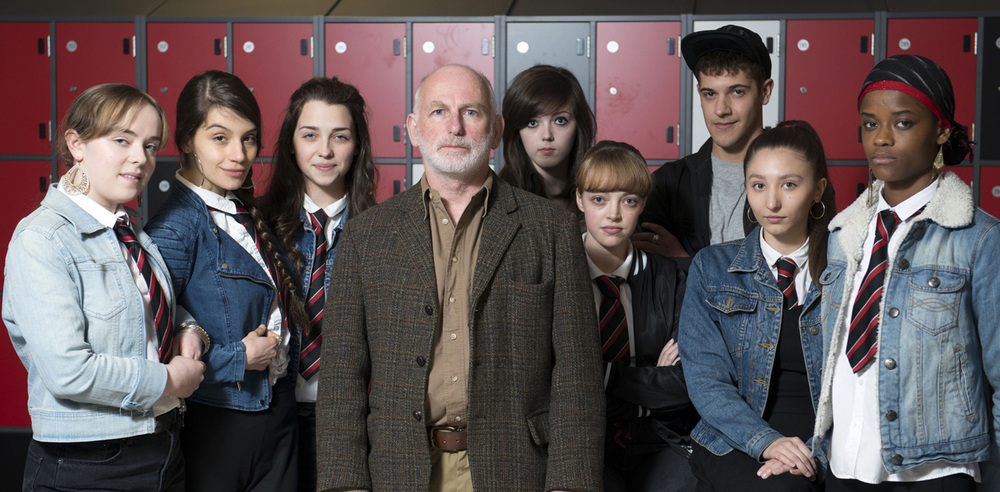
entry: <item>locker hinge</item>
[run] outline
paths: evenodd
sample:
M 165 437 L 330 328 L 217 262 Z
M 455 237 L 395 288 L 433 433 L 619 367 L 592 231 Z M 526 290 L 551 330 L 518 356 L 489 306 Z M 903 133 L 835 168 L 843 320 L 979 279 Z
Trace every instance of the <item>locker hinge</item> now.
M 870 55 L 874 57 L 875 36 L 874 34 L 875 33 L 871 33 L 870 53 Z
M 776 57 L 780 58 L 781 54 L 781 47 L 780 34 L 778 34 L 774 37 L 776 38 L 775 49 L 775 55 Z
M 973 39 L 973 55 L 976 56 L 978 55 L 978 32 L 977 30 L 974 34 Z
M 975 142 L 975 131 L 976 127 L 975 126 L 975 122 L 972 122 L 970 126 L 971 129 L 970 134 L 970 141 Z
M 310 38 L 310 58 L 315 58 L 314 53 L 314 38 L 312 35 Z
M 403 46 L 402 51 L 402 52 L 404 59 L 407 58 L 407 52 L 408 54 L 407 47 L 407 38 L 405 35 L 402 39 Z
M 51 57 L 51 36 L 49 35 L 47 36 L 46 37 L 46 51 L 47 57 Z
M 224 36 L 223 39 L 223 55 L 221 55 L 225 58 L 228 58 L 228 36 Z
M 137 57 L 136 56 L 136 37 L 137 36 L 133 35 L 131 40 L 132 42 L 132 50 L 131 48 L 133 58 Z
M 48 119 L 47 132 L 47 138 L 50 143 L 52 140 L 52 121 Z
M 588 35 L 586 39 L 586 54 L 587 58 L 591 58 L 591 37 Z
M 491 58 L 495 58 L 495 35 L 491 36 L 490 43 L 490 48 Z

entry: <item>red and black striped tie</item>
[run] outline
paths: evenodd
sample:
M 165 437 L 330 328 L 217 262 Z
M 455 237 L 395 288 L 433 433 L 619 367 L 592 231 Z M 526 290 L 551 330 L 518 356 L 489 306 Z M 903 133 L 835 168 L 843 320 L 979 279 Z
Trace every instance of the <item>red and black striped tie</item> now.
M 620 297 L 620 287 L 625 279 L 621 277 L 604 275 L 594 279 L 601 294 L 601 300 L 599 308 L 599 315 L 602 355 L 605 362 L 616 362 L 629 356 L 630 346 L 626 316 Z
M 159 344 L 158 357 L 161 362 L 167 363 L 172 353 L 172 316 L 169 304 L 153 270 L 144 250 L 139 243 L 127 219 L 120 216 L 114 227 L 114 231 L 121 242 L 125 245 L 137 267 L 141 273 L 147 285 L 150 298 L 150 310 L 152 314 L 157 337 Z
M 798 304 L 794 281 L 797 265 L 791 258 L 785 257 L 780 257 L 775 264 L 777 272 L 777 284 L 783 295 L 784 299 L 784 308 L 789 309 L 793 308 Z
M 894 211 L 885 210 L 879 213 L 870 261 L 861 286 L 854 301 L 847 344 L 846 353 L 854 373 L 861 371 L 871 360 L 877 352 L 877 345 L 879 318 L 884 279 L 886 273 L 889 241 L 900 220 Z
M 321 209 L 314 213 L 308 213 L 307 216 L 314 228 L 316 246 L 305 309 L 310 319 L 310 326 L 309 333 L 303 336 L 299 365 L 299 373 L 304 379 L 308 380 L 317 373 L 320 366 L 320 356 L 322 340 L 321 332 L 325 299 L 325 273 L 328 250 L 325 229 L 328 215 Z

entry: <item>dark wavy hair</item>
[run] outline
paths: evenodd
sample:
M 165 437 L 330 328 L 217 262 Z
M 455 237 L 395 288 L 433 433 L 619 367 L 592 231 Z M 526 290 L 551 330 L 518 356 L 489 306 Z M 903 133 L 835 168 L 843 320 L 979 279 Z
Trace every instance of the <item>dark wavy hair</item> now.
M 226 72 L 211 70 L 197 75 L 189 80 L 178 96 L 176 117 L 175 142 L 180 152 L 182 170 L 198 164 L 190 145 L 197 131 L 204 123 L 210 111 L 215 108 L 226 109 L 251 122 L 257 129 L 261 129 L 261 111 L 253 94 L 239 78 Z M 309 327 L 308 317 L 294 286 L 298 284 L 277 245 L 277 241 L 266 224 L 255 200 L 252 165 L 242 187 L 233 191 L 240 199 L 252 217 L 263 251 L 277 270 L 286 301 L 285 309 L 295 324 L 305 329 Z
M 301 223 L 301 213 L 305 188 L 305 179 L 294 154 L 294 137 L 299 118 L 305 104 L 311 101 L 320 101 L 329 105 L 344 105 L 351 117 L 355 142 L 355 154 L 345 178 L 348 200 L 348 218 L 352 218 L 375 205 L 375 187 L 377 172 L 373 159 L 365 102 L 358 89 L 335 78 L 316 77 L 302 84 L 291 96 L 288 108 L 279 133 L 274 152 L 274 172 L 268 190 L 261 198 L 261 206 L 265 219 L 270 224 L 293 265 L 300 268 L 304 265 L 304 257 L 295 240 L 296 232 Z
M 762 66 L 744 55 L 726 50 L 713 50 L 706 53 L 697 60 L 694 71 L 695 75 L 699 82 L 701 74 L 712 76 L 735 75 L 742 71 L 752 80 L 757 81 L 757 91 L 762 90 L 763 86 L 767 79 Z
M 824 149 L 820 137 L 808 122 L 796 120 L 788 120 L 779 123 L 773 128 L 761 134 L 749 146 L 744 159 L 744 171 L 757 152 L 767 149 L 787 149 L 800 154 L 811 167 L 817 181 L 824 177 L 828 182 L 820 202 L 814 202 L 809 212 L 808 225 L 809 249 L 808 254 L 810 269 L 810 276 L 818 288 L 819 284 L 819 277 L 826 267 L 827 261 L 827 239 L 829 235 L 828 224 L 836 213 L 835 191 L 830 181 Z M 821 203 L 823 211 L 819 218 L 815 218 L 813 213 L 816 203 Z
M 579 82 L 571 72 L 564 68 L 547 65 L 536 65 L 519 73 L 508 88 L 503 100 L 502 111 L 505 124 L 502 138 L 505 164 L 498 176 L 513 186 L 546 197 L 542 181 L 525 150 L 519 131 L 527 126 L 528 121 L 541 115 L 550 114 L 568 105 L 576 122 L 576 137 L 571 151 L 567 180 L 563 190 L 556 198 L 573 201 L 575 174 L 584 154 L 590 147 L 595 135 L 595 121 Z

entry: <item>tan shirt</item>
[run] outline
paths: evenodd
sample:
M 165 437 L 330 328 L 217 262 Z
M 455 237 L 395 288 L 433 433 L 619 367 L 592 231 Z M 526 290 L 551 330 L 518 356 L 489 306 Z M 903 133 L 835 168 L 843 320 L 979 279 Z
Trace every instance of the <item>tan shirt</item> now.
M 420 184 L 424 199 L 425 216 L 430 225 L 436 277 L 439 313 L 427 384 L 426 411 L 428 425 L 465 426 L 468 395 L 468 381 L 470 356 L 469 329 L 470 292 L 477 260 L 483 221 L 493 180 L 492 172 L 487 178 L 481 190 L 475 194 L 455 225 L 452 221 L 438 192 L 427 185 L 426 178 L 422 178 Z

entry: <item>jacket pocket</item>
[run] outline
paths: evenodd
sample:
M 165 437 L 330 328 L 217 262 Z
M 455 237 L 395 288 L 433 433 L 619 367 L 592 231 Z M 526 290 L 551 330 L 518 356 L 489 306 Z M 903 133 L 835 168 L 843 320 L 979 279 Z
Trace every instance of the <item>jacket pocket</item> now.
M 918 327 L 923 331 L 931 335 L 937 335 L 957 326 L 960 301 L 962 292 L 966 282 L 966 276 L 959 273 L 932 268 L 924 268 L 909 275 L 908 284 L 907 320 Z
M 547 408 L 530 413 L 526 418 L 530 434 L 535 445 L 543 448 L 548 446 L 549 441 L 549 427 L 548 420 L 549 412 Z
M 748 349 L 752 338 L 747 335 L 747 330 L 753 326 L 751 322 L 757 309 L 757 299 L 742 291 L 724 289 L 707 292 L 706 303 L 719 313 L 725 316 L 725 318 L 717 317 L 722 325 L 726 326 L 722 333 L 730 353 L 741 352 Z
M 126 266 L 124 261 L 105 264 L 93 262 L 79 263 L 77 267 L 80 276 L 82 296 L 82 307 L 87 316 L 106 321 L 112 319 L 126 309 L 126 291 L 121 282 L 122 275 L 117 270 Z M 138 292 L 133 284 L 133 293 L 138 296 Z

